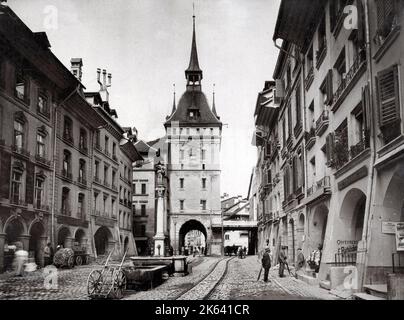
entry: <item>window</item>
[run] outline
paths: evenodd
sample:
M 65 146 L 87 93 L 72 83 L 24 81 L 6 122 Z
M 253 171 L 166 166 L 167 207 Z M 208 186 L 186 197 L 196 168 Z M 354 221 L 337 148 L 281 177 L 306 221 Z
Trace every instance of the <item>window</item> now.
M 64 118 L 64 125 L 63 138 L 68 141 L 71 142 L 73 142 L 72 122 L 72 120 L 66 116 Z
M 325 110 L 325 106 L 328 105 L 332 104 L 333 100 L 333 71 L 330 69 L 320 88 L 320 101 L 321 111 Z
M 42 177 L 37 176 L 35 182 L 34 198 L 35 204 L 34 202 L 34 207 L 38 209 L 42 209 L 43 204 L 44 190 L 44 178 Z
M 78 181 L 81 183 L 86 184 L 86 164 L 85 160 L 81 159 L 79 161 L 79 170 Z
M 399 96 L 399 88 L 398 69 L 397 65 L 392 67 L 378 73 L 377 78 L 378 98 L 379 120 L 379 124 L 382 135 L 383 142 L 386 144 L 398 137 L 401 133 L 400 103 Z
M 98 192 L 94 192 L 93 203 L 94 210 L 95 212 L 93 213 L 98 214 L 98 210 L 97 201 L 99 193 Z
M 302 119 L 301 114 L 302 110 L 301 101 L 301 87 L 299 83 L 296 88 L 295 97 L 295 104 L 296 122 L 296 126 L 300 126 L 301 124 Z
M 65 177 L 71 178 L 71 154 L 68 150 L 64 150 L 63 161 L 62 175 Z
M 141 225 L 140 228 L 141 229 L 140 232 L 142 237 L 146 236 L 146 225 Z
M 288 117 L 288 139 L 292 137 L 292 109 L 290 103 L 287 107 Z
M 107 216 L 108 214 L 107 207 L 108 199 L 108 195 L 104 194 L 103 199 L 103 212 L 104 216 Z
M 330 2 L 330 28 L 332 32 L 333 32 L 341 15 L 343 14 L 344 7 L 346 6 L 347 2 L 347 0 L 334 0 Z
M 116 216 L 116 208 L 115 203 L 116 205 L 116 200 L 115 198 L 111 198 L 111 202 L 112 216 L 114 219 Z
M 61 214 L 65 215 L 69 215 L 71 214 L 70 209 L 69 196 L 70 198 L 70 189 L 66 187 L 65 186 L 62 190 L 62 197 L 61 210 Z
M 282 126 L 283 136 L 282 134 L 283 142 L 283 148 L 287 147 L 286 146 L 286 138 L 287 140 L 286 135 L 286 118 L 284 115 L 282 122 Z
M 318 52 L 321 53 L 326 47 L 326 40 L 327 42 L 326 33 L 326 25 L 325 14 L 322 18 L 318 31 Z
M 21 203 L 22 195 L 22 175 L 23 175 L 22 171 L 15 169 L 12 172 L 11 194 L 11 199 L 12 203 L 16 204 L 20 204 Z
M 225 234 L 225 240 L 229 240 L 230 239 L 229 234 Z
M 314 68 L 313 59 L 313 44 L 308 51 L 306 59 L 307 69 L 309 71 Z
M 82 129 L 80 129 L 80 135 L 79 144 L 79 148 L 83 151 L 87 152 L 87 134 L 86 130 Z
M 25 145 L 25 123 L 24 123 L 19 120 L 15 120 L 14 123 L 14 145 L 16 148 L 17 149 L 23 149 Z
M 49 111 L 48 103 L 48 99 L 45 93 L 39 91 L 38 93 L 37 106 L 37 112 L 38 112 L 43 115 L 48 115 Z
M 106 165 L 104 165 L 104 185 L 107 185 L 108 183 L 108 166 Z
M 133 183 L 132 186 L 132 193 L 135 194 L 136 194 L 136 183 Z
M 345 51 L 345 47 L 344 47 L 337 60 L 334 66 L 335 71 L 336 69 L 337 78 L 337 82 L 338 86 L 342 84 L 343 81 L 345 81 L 346 69 L 346 62 Z
M 112 172 L 112 187 L 115 188 L 116 188 L 116 172 L 114 169 Z
M 141 216 L 146 216 L 146 205 L 145 204 L 141 204 Z
M 26 74 L 26 70 L 21 66 L 17 67 L 16 66 L 15 77 L 15 96 L 19 99 L 24 100 L 22 101 L 28 102 L 29 91 L 27 90 L 29 89 L 28 84 L 28 78 Z
M 286 75 L 287 89 L 289 89 L 290 88 L 292 83 L 291 74 L 291 68 L 290 63 L 287 68 Z
M 180 178 L 179 181 L 180 179 L 180 189 L 183 189 L 184 187 L 184 178 Z
M 184 200 L 180 200 L 180 209 L 181 211 L 184 210 Z
M 77 218 L 81 219 L 82 218 L 84 217 L 84 210 L 85 206 L 84 199 L 84 194 L 80 193 L 79 192 L 78 199 L 77 214 Z
M 397 15 L 399 11 L 399 6 L 398 8 L 399 1 L 395 0 L 376 0 L 377 22 L 377 39 L 381 45 L 384 41 L 393 30 L 398 24 Z
M 112 147 L 112 154 L 114 159 L 116 159 L 116 144 L 117 143 L 113 142 Z
M 37 133 L 36 146 L 36 155 L 41 158 L 45 158 L 45 137 L 43 134 L 39 133 Z
M 100 149 L 100 132 L 98 129 L 95 133 L 95 147 L 98 149 Z
M 205 200 L 201 200 L 200 202 L 201 210 L 206 210 L 207 209 L 206 206 L 207 201 Z
M 107 136 L 105 136 L 104 150 L 107 155 L 109 151 L 109 137 Z
M 99 161 L 95 160 L 95 172 L 94 177 L 97 182 L 99 181 L 99 169 L 100 165 Z
M 214 133 L 213 128 L 210 128 L 210 135 L 214 135 L 212 134 Z
M 202 170 L 205 170 L 206 168 L 205 164 L 202 164 Z
M 146 189 L 146 185 L 147 184 L 143 183 L 141 185 L 141 191 L 142 195 L 145 195 L 147 193 Z
M 203 150 L 202 148 L 201 153 L 201 160 L 206 160 L 206 150 Z
M 205 189 L 206 189 L 206 178 L 202 178 L 202 188 Z

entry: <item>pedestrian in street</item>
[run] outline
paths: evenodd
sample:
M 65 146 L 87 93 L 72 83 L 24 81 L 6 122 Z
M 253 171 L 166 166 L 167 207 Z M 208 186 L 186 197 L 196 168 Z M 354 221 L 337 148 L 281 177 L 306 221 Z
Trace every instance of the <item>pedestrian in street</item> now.
M 16 266 L 15 264 L 16 275 L 21 277 L 24 275 L 24 271 L 25 265 L 28 261 L 28 257 L 29 255 L 27 251 L 23 249 L 23 246 L 21 242 L 17 242 L 16 244 L 17 250 L 15 253 L 15 260 Z
M 284 272 L 285 266 L 287 262 L 287 257 L 285 251 L 285 247 L 283 246 L 280 251 L 279 254 L 278 258 L 279 266 L 279 277 L 284 277 Z
M 243 249 L 243 254 L 244 258 L 245 258 L 247 253 L 247 249 L 245 246 Z
M 269 271 L 271 267 L 271 261 L 270 252 L 270 248 L 268 247 L 266 247 L 262 259 L 262 267 L 264 270 L 264 282 L 268 282 L 268 277 Z
M 305 263 L 305 258 L 302 252 L 302 249 L 300 248 L 298 248 L 297 253 L 298 251 L 297 255 L 296 268 L 296 273 L 301 269 L 304 267 Z
M 48 243 L 47 244 L 44 249 L 44 267 L 45 267 L 51 264 L 51 244 L 50 242 Z

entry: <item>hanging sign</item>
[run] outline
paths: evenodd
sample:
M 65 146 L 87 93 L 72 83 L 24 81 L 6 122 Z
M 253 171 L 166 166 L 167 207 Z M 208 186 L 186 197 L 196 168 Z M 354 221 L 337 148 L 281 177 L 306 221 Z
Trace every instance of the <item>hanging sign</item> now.
M 401 222 L 396 224 L 396 238 L 397 252 L 402 251 L 404 251 L 404 222 Z

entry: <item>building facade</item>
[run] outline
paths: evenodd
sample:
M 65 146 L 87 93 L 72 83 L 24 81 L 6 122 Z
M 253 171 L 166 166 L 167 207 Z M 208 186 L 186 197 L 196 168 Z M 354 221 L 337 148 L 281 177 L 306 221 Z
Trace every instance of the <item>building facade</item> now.
M 274 76 L 272 107 L 265 107 L 264 92 L 260 94 L 256 109 L 256 142 L 259 158 L 256 170 L 261 171 L 257 190 L 269 189 L 269 205 L 265 200 L 266 193 L 260 198 L 259 215 L 268 212 L 272 227 L 261 227 L 261 244 L 274 237 L 287 248 L 289 260 L 294 261 L 296 247 L 301 247 L 306 258 L 319 247 L 321 251 L 321 261 L 318 273 L 308 268 L 303 278 L 327 288 L 341 287 L 346 265 L 356 267 L 358 289 L 367 284 L 382 284 L 387 282 L 387 274 L 393 272 L 393 261 L 397 264 L 401 249 L 396 242 L 394 226 L 403 221 L 402 168 L 402 145 L 403 125 L 401 120 L 403 112 L 401 67 L 399 62 L 403 54 L 400 45 L 402 35 L 399 27 L 403 21 L 403 4 L 399 1 L 327 1 L 316 3 L 304 1 L 296 7 L 293 1 L 284 0 L 281 4 L 273 40 L 283 39 Z M 268 187 L 269 175 L 273 179 L 273 169 L 281 175 L 279 192 L 274 190 L 274 181 Z M 280 230 L 274 229 L 275 215 L 280 208 Z M 280 150 L 280 156 L 275 156 L 276 150 Z M 279 248 L 276 240 L 272 244 Z

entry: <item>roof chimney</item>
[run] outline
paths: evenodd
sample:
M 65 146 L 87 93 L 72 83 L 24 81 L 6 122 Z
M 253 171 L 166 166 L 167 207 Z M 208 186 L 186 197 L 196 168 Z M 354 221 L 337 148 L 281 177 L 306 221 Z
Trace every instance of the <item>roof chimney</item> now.
M 82 67 L 83 65 L 82 58 L 72 58 L 71 61 L 71 71 L 74 76 L 81 82 L 82 78 Z
M 97 68 L 97 81 L 101 88 L 102 90 L 102 83 L 100 79 L 101 69 L 99 68 Z

